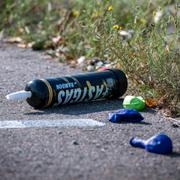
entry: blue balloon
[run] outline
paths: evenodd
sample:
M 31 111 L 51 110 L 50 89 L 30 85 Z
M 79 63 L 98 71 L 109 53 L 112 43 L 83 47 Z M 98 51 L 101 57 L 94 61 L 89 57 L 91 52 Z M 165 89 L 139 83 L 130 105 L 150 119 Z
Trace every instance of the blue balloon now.
M 109 120 L 110 121 L 114 123 L 127 122 L 141 122 L 144 118 L 142 116 L 137 110 L 133 109 L 128 109 L 124 108 L 126 109 L 121 109 L 117 111 L 113 112 L 112 112 L 108 114 Z
M 167 135 L 163 133 L 158 133 L 160 134 L 157 134 L 153 136 L 147 140 L 143 140 L 139 138 L 135 137 L 131 138 L 130 143 L 132 146 L 146 149 L 149 152 L 160 154 L 167 154 L 172 153 L 173 149 L 173 147 L 172 140 Z

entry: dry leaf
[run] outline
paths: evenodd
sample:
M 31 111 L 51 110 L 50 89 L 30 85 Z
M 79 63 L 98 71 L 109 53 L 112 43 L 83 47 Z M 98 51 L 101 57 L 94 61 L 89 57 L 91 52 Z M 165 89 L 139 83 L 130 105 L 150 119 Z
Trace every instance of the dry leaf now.
M 53 36 L 52 41 L 55 45 L 59 43 L 63 40 L 62 36 L 56 36 L 58 37 L 54 37 Z
M 158 100 L 154 98 L 146 98 L 145 101 L 146 106 L 152 108 L 152 107 L 156 107 L 158 103 Z
M 170 109 L 166 108 L 165 108 L 161 110 L 161 113 L 166 117 L 172 117 L 172 113 Z

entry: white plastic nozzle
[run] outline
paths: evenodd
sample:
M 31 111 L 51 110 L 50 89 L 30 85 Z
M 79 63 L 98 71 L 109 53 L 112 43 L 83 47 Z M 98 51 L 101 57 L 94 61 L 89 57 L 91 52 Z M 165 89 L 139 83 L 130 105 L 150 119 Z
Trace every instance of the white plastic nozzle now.
M 22 101 L 26 100 L 26 99 L 31 97 L 32 95 L 31 91 L 27 91 L 23 90 L 22 91 L 18 91 L 7 95 L 6 97 L 8 100 L 17 101 Z

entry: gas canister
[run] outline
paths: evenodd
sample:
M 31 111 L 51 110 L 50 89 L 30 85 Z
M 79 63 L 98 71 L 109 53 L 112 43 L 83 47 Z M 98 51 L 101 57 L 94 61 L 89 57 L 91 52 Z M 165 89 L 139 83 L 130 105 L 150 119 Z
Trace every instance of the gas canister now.
M 85 73 L 70 76 L 66 76 L 54 78 L 38 79 L 33 80 L 27 83 L 24 90 L 13 93 L 7 95 L 6 98 L 10 100 L 26 100 L 28 104 L 35 108 L 35 109 L 39 109 L 49 107 L 60 105 L 91 101 L 101 99 L 108 99 L 117 98 L 121 96 L 126 92 L 128 83 L 126 76 L 124 72 L 118 69 L 105 69 L 107 70 L 97 72 Z

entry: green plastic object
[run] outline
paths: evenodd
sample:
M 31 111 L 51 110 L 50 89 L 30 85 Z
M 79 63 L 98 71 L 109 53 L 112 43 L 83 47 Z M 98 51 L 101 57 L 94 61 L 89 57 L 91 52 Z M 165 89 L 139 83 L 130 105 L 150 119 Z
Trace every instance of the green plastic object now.
M 138 111 L 142 111 L 145 107 L 145 103 L 144 99 L 140 96 L 126 96 L 124 99 L 123 103 L 123 107 L 126 108 L 130 109 L 134 109 Z

